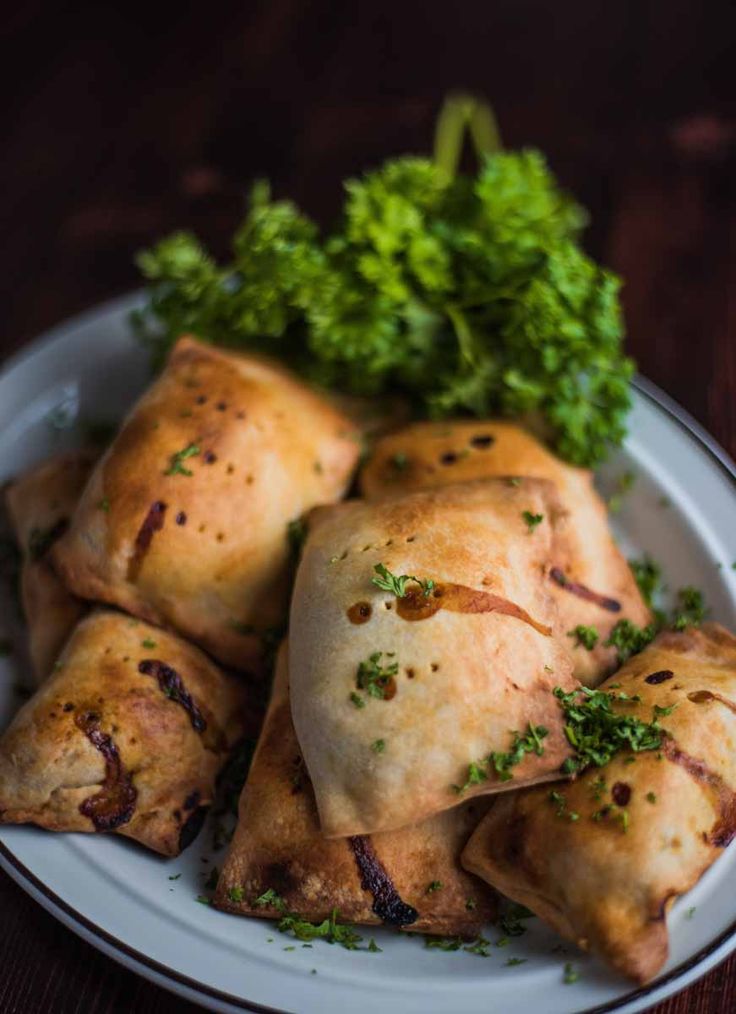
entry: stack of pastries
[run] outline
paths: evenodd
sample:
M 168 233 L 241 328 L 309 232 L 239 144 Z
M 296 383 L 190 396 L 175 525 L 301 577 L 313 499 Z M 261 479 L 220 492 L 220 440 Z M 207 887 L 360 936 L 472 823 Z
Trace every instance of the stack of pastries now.
M 718 857 L 736 832 L 736 641 L 716 624 L 660 636 L 619 670 L 608 636 L 620 620 L 646 626 L 651 613 L 609 531 L 607 513 L 588 472 L 563 463 L 526 431 L 507 421 L 418 422 L 378 435 L 356 477 L 365 431 L 356 416 L 264 359 L 225 352 L 182 337 L 160 376 L 133 409 L 106 453 L 97 461 L 84 452 L 47 463 L 11 485 L 7 502 L 24 556 L 22 591 L 37 689 L 0 740 L 0 820 L 62 831 L 117 832 L 165 855 L 175 855 L 193 839 L 213 798 L 217 775 L 237 741 L 258 731 L 258 702 L 276 654 L 270 700 L 239 806 L 239 820 L 213 899 L 219 908 L 243 915 L 274 917 L 286 911 L 320 922 L 336 909 L 349 922 L 471 938 L 496 916 L 498 893 L 525 905 L 562 934 L 638 982 L 652 978 L 667 958 L 666 911 Z M 582 766 L 567 715 L 586 688 L 599 688 L 611 712 L 658 723 L 657 748 L 625 743 L 604 766 Z M 590 648 L 569 632 L 594 626 L 600 637 Z M 292 536 L 307 533 L 295 566 Z

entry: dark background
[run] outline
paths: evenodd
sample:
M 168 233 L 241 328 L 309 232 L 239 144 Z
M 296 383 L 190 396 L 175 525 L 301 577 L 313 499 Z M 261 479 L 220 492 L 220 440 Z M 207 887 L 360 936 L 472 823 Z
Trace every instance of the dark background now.
M 0 200 L 1 357 L 68 315 L 138 285 L 133 253 L 170 229 L 192 227 L 221 255 L 242 210 L 245 190 L 253 176 L 269 175 L 277 195 L 290 195 L 326 224 L 341 203 L 340 180 L 393 154 L 430 151 L 434 118 L 445 91 L 458 86 L 483 93 L 493 101 L 507 146 L 536 145 L 545 150 L 557 175 L 592 212 L 588 250 L 624 275 L 629 348 L 643 371 L 689 409 L 732 454 L 736 452 L 736 7 L 731 0 L 457 0 L 446 2 L 288 0 L 180 5 L 176 12 L 162 4 L 40 3 L 27 0 L 2 24 Z M 195 1011 L 124 971 L 72 936 L 4 877 L 0 879 L 0 1011 L 72 1013 Z M 657 1009 L 659 1014 L 736 1010 L 736 960 L 726 963 L 687 993 Z

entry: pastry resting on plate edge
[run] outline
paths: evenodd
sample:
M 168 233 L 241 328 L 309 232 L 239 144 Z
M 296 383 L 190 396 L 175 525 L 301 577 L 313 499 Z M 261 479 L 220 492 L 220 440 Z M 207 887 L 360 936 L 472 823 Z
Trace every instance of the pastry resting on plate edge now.
M 271 702 L 240 803 L 238 825 L 219 879 L 214 900 L 215 906 L 239 914 L 272 918 L 285 909 L 308 921 L 322 921 L 336 908 L 342 920 L 363 925 L 387 925 L 427 933 L 473 936 L 495 915 L 495 896 L 481 880 L 465 872 L 458 863 L 460 851 L 489 804 L 484 798 L 471 801 L 419 824 L 369 837 L 325 839 L 320 832 L 313 792 L 302 760 L 290 713 L 286 651 L 283 646 L 279 654 Z M 269 892 L 276 892 L 279 907 L 256 902 Z
M 290 618 L 289 659 L 292 711 L 297 733 L 314 788 L 323 833 L 328 837 L 374 833 L 421 821 L 474 795 L 505 790 L 558 776 L 558 769 L 570 750 L 563 731 L 562 714 L 551 691 L 557 685 L 569 690 L 577 687 L 563 638 L 555 635 L 556 614 L 547 574 L 555 539 L 556 496 L 552 483 L 531 479 L 513 485 L 504 480 L 477 481 L 372 502 L 352 501 L 313 513 L 295 584 Z M 376 566 L 406 577 L 402 597 L 376 586 Z M 530 512 L 542 518 L 531 532 L 523 515 Z M 492 751 L 506 758 L 478 769 Z M 518 736 L 527 744 L 516 757 Z
M 23 611 L 28 627 L 29 646 L 34 681 L 37 686 L 45 679 L 73 627 L 88 608 L 87 604 L 70 593 L 53 569 L 48 559 L 51 546 L 66 530 L 94 463 L 94 454 L 86 451 L 72 451 L 49 460 L 30 470 L 12 482 L 6 492 L 6 503 L 22 558 L 20 587 Z
M 118 832 L 164 855 L 175 856 L 196 836 L 213 797 L 216 777 L 234 744 L 241 738 L 251 722 L 248 691 L 240 679 L 223 673 L 204 654 L 175 635 L 111 610 L 96 610 L 78 623 L 50 676 L 18 712 L 0 739 L 0 823 L 32 823 L 53 831 Z
M 226 352 L 184 337 L 175 345 L 163 372 L 132 409 L 116 438 L 93 472 L 67 533 L 52 548 L 53 561 L 67 585 L 80 597 L 107 602 L 153 623 L 171 626 L 229 666 L 252 671 L 263 669 L 264 641 L 283 622 L 288 596 L 290 550 L 287 526 L 312 507 L 341 498 L 348 484 L 360 449 L 352 423 L 284 369 L 256 357 Z
M 586 685 L 595 686 L 616 667 L 616 649 L 603 645 L 615 624 L 623 617 L 642 627 L 652 619 L 630 569 L 609 532 L 606 506 L 594 488 L 592 472 L 564 463 L 519 425 L 501 420 L 446 421 L 442 422 L 419 422 L 379 439 L 360 477 L 363 494 L 372 499 L 407 491 L 436 487 L 455 482 L 502 476 L 526 476 L 554 481 L 566 518 L 560 519 L 565 549 L 549 572 L 565 635 L 579 625 L 597 627 L 600 637 L 592 652 L 570 638 L 567 645 L 573 653 L 576 676 Z
M 650 723 L 653 715 L 662 726 L 661 745 L 643 752 L 622 751 L 603 767 L 590 767 L 573 782 L 500 796 L 471 838 L 462 855 L 462 864 L 507 896 L 531 909 L 563 936 L 599 956 L 615 970 L 641 983 L 656 975 L 668 957 L 667 912 L 675 899 L 690 889 L 720 855 L 736 834 L 736 638 L 714 623 L 697 630 L 661 634 L 652 645 L 634 657 L 600 689 L 641 699 L 614 702 L 614 710 Z

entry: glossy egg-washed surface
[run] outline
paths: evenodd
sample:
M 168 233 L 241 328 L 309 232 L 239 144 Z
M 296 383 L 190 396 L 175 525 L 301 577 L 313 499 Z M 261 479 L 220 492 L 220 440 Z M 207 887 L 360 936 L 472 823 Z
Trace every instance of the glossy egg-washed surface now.
M 438 423 L 416 423 L 379 440 L 361 475 L 361 488 L 367 497 L 373 498 L 479 478 L 530 476 L 555 482 L 564 514 L 559 523 L 564 529 L 564 545 L 560 542 L 560 558 L 553 562 L 553 593 L 566 632 L 580 625 L 595 626 L 601 638 L 592 652 L 570 640 L 576 675 L 587 685 L 594 686 L 616 667 L 616 651 L 603 645 L 615 622 L 625 617 L 638 625 L 646 625 L 650 616 L 624 557 L 617 548 L 609 531 L 606 507 L 594 488 L 592 472 L 565 464 L 522 427 L 502 420 L 450 421 Z
M 543 480 L 523 480 L 519 486 L 501 479 L 467 483 L 370 502 L 354 501 L 321 510 L 309 518 L 309 533 L 297 575 L 290 619 L 290 676 L 294 723 L 314 786 L 323 831 L 329 836 L 371 833 L 419 821 L 476 794 L 504 789 L 554 775 L 569 751 L 552 687 L 576 687 L 565 637 L 559 631 L 547 569 L 555 555 L 557 503 L 554 487 Z M 459 795 L 453 786 L 464 784 L 470 763 L 511 748 L 514 730 L 525 732 L 529 724 L 546 728 L 543 751 L 526 753 L 505 782 L 494 772 Z M 373 584 L 378 563 L 397 575 L 410 575 L 435 582 L 425 595 L 411 582 L 404 599 Z M 379 696 L 364 687 L 360 669 L 380 652 Z M 544 516 L 533 532 L 528 531 L 523 511 Z
M 79 623 L 52 671 L 37 693 L 20 709 L 0 741 L 0 823 L 33 823 L 53 831 L 118 832 L 166 855 L 176 855 L 194 836 L 213 797 L 216 774 L 249 721 L 248 692 L 238 679 L 226 675 L 201 652 L 174 635 L 114 611 L 95 611 Z
M 135 405 L 114 442 L 95 469 L 68 531 L 52 549 L 54 563 L 71 589 L 81 597 L 106 601 L 152 622 L 167 623 L 226 663 L 241 669 L 260 669 L 265 645 L 283 621 L 288 593 L 290 551 L 286 525 L 316 504 L 332 502 L 343 494 L 360 450 L 351 421 L 280 368 L 258 359 L 226 353 L 187 338 L 178 341 L 161 376 Z
M 87 451 L 72 451 L 54 457 L 15 479 L 6 492 L 5 500 L 22 560 L 20 583 L 23 612 L 28 629 L 29 646 L 35 684 L 46 678 L 73 627 L 87 609 L 86 604 L 71 594 L 50 565 L 49 553 L 53 544 L 67 529 L 94 463 L 94 455 Z
M 495 914 L 494 894 L 477 878 L 468 874 L 459 864 L 459 856 L 466 839 L 488 807 L 484 800 L 475 800 L 416 825 L 376 835 L 327 840 L 321 834 L 313 790 L 302 757 L 290 714 L 286 649 L 280 652 L 272 697 L 261 737 L 240 802 L 238 827 L 218 882 L 215 903 L 225 910 L 251 916 L 279 917 L 279 911 L 273 905 L 258 906 L 255 900 L 271 889 L 278 894 L 286 908 L 310 920 L 322 921 L 336 907 L 345 921 L 377 926 L 382 923 L 418 932 L 473 935 Z M 441 885 L 440 889 L 428 890 L 432 883 Z
M 555 785 L 553 797 L 548 789 L 533 789 L 500 799 L 473 835 L 463 854 L 463 864 L 508 896 L 530 907 L 565 937 L 603 957 L 612 967 L 642 983 L 654 977 L 668 956 L 667 912 L 675 898 L 690 889 L 736 835 L 736 638 L 714 623 L 697 630 L 662 634 L 601 687 L 635 699 L 616 701 L 615 710 L 649 722 L 658 712 L 663 732 L 660 749 L 638 753 L 624 750 L 602 769 L 591 767 L 574 782 Z

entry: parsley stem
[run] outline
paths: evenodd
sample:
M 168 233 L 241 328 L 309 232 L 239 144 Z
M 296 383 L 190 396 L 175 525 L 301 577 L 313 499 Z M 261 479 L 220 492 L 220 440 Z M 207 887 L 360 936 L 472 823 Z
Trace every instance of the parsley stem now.
M 489 103 L 483 101 L 468 93 L 456 92 L 448 95 L 441 109 L 436 122 L 434 145 L 434 163 L 451 181 L 457 174 L 467 130 L 479 161 L 502 148 L 501 136 L 495 115 Z

